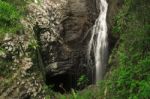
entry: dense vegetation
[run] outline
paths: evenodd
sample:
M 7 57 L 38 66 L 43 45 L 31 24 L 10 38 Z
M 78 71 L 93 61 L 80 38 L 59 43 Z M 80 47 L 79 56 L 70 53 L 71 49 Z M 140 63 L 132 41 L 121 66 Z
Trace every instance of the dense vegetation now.
M 142 99 L 146 99 L 150 98 L 150 47 L 150 32 L 149 34 L 150 26 L 150 13 L 149 11 L 150 7 L 149 5 L 150 3 L 145 0 L 125 0 L 125 3 L 120 11 L 116 17 L 115 20 L 116 23 L 113 30 L 115 36 L 119 33 L 120 36 L 118 48 L 115 48 L 111 58 L 110 62 L 113 66 L 113 68 L 108 78 L 108 80 L 106 80 L 107 92 L 107 98 L 116 99 Z
M 17 31 L 19 28 L 20 27 L 19 20 L 21 16 L 19 11 L 12 5 L 6 2 L 2 1 L 0 1 L 0 32 L 1 36 L 5 34 L 3 33 L 8 33 Z
M 119 11 L 119 12 L 114 18 L 113 34 L 111 34 L 115 37 L 119 35 L 119 38 L 117 42 L 115 47 L 112 50 L 111 56 L 110 57 L 109 64 L 111 68 L 108 72 L 104 80 L 100 82 L 99 86 L 98 88 L 94 87 L 90 86 L 92 87 L 86 89 L 81 92 L 76 92 L 76 91 L 72 89 L 72 94 L 68 95 L 59 95 L 57 94 L 56 96 L 62 99 L 104 99 L 104 97 L 107 99 L 150 99 L 150 32 L 149 34 L 150 26 L 150 11 L 149 13 L 150 7 L 150 3 L 146 0 L 124 0 L 124 3 L 122 7 Z M 0 0 L 0 40 L 7 33 L 14 33 L 21 28 L 20 19 L 22 16 L 23 10 L 22 10 L 25 3 L 21 3 L 20 0 L 16 0 L 12 5 L 11 0 Z M 7 61 L 1 60 L 0 61 L 0 76 L 7 76 L 11 75 L 11 71 L 9 69 L 7 65 L 12 65 L 12 63 Z M 46 86 L 45 90 L 47 90 L 48 94 L 54 93 Z M 0 54 L 1 54 L 3 50 L 0 46 Z M 47 95 L 47 99 L 49 99 L 50 95 Z M 79 82 L 80 83 L 87 82 L 83 81 Z

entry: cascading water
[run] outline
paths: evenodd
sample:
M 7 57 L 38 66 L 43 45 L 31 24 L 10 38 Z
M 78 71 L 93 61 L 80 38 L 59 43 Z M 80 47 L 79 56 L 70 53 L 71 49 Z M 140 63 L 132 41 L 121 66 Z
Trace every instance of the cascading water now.
M 106 20 L 107 14 L 108 4 L 106 0 L 100 0 L 99 4 L 100 10 L 100 12 L 99 16 L 96 21 L 94 26 L 93 26 L 91 39 L 90 39 L 89 43 L 88 52 L 89 59 L 91 59 L 91 53 L 93 50 L 94 54 L 96 70 L 96 76 L 95 81 L 98 82 L 98 81 L 103 79 L 103 77 L 107 63 L 108 46 L 107 35 L 107 24 Z

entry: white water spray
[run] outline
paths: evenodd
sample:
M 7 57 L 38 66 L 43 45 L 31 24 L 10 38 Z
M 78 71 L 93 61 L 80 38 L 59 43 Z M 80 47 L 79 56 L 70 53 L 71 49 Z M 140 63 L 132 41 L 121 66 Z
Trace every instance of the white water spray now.
M 95 77 L 96 82 L 97 82 L 103 79 L 103 77 L 107 63 L 108 46 L 107 35 L 107 24 L 106 20 L 108 7 L 108 4 L 106 0 L 100 0 L 99 5 L 100 9 L 100 13 L 99 16 L 96 21 L 94 25 L 92 30 L 92 34 L 89 44 L 88 51 L 89 59 L 91 59 L 91 57 L 90 57 L 92 50 L 94 53 L 94 57 L 96 68 L 96 79 Z

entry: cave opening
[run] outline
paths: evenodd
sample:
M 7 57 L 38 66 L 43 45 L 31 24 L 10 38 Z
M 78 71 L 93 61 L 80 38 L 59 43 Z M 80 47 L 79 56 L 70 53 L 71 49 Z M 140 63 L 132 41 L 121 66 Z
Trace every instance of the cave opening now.
M 60 92 L 61 94 L 68 93 L 70 92 L 72 88 L 75 89 L 76 88 L 76 84 L 75 75 L 74 75 L 67 73 L 62 73 L 64 74 L 60 74 L 53 76 L 49 75 L 51 74 L 46 74 L 46 85 L 49 85 L 53 87 L 51 89 L 56 92 Z
M 87 76 L 88 77 L 90 77 L 86 79 L 88 79 L 88 81 L 83 84 L 79 86 L 78 83 L 79 78 L 83 76 L 82 75 L 77 73 L 78 74 L 75 74 L 68 72 L 66 73 L 55 75 L 51 76 L 53 75 L 47 73 L 46 76 L 46 85 L 51 86 L 52 86 L 51 88 L 54 92 L 58 92 L 62 94 L 70 93 L 72 89 L 78 90 L 82 90 L 83 89 L 89 85 L 92 84 L 91 80 L 89 79 L 91 77 Z

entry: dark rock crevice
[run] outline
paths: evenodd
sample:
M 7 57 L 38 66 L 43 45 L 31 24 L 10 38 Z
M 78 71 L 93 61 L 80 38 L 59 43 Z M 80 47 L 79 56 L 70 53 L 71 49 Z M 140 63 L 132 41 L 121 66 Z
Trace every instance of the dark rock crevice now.
M 73 87 L 75 86 L 72 79 L 72 75 L 65 73 L 64 74 L 53 76 L 52 76 L 48 74 L 46 76 L 46 84 L 52 86 L 52 90 L 57 92 L 64 93 L 71 91 L 71 88 L 75 88 Z

